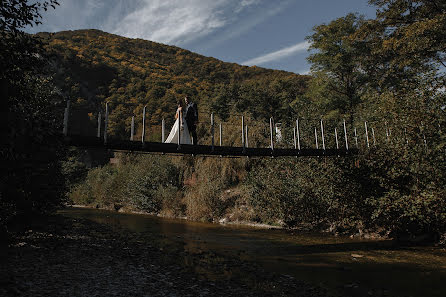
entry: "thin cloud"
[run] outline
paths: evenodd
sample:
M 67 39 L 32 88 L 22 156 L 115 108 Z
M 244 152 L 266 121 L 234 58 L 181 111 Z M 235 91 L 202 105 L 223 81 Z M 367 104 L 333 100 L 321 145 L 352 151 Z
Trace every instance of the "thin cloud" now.
M 26 32 L 33 33 L 44 31 L 53 32 L 65 30 L 92 29 L 99 29 L 108 32 L 112 32 L 118 22 L 125 16 L 139 9 L 145 0 L 136 0 L 132 1 L 124 0 L 63 0 L 55 10 L 51 9 L 42 12 L 43 24 L 35 27 L 28 27 Z
M 266 10 L 259 11 L 254 15 L 244 18 L 240 19 L 236 18 L 231 21 L 232 24 L 236 24 L 236 26 L 230 26 L 224 31 L 220 34 L 216 35 L 213 39 L 207 40 L 205 45 L 201 46 L 201 50 L 207 50 L 213 48 L 226 41 L 235 38 L 244 34 L 250 30 L 286 9 L 286 7 L 292 2 L 287 0 L 278 3 L 274 2 L 274 4 Z M 247 0 L 245 3 L 245 6 L 250 5 L 254 5 L 258 3 L 257 1 L 251 1 Z M 239 8 L 244 4 L 242 2 L 238 8 Z M 237 7 L 235 11 L 237 13 Z
M 309 48 L 310 44 L 308 41 L 304 41 L 289 47 L 284 48 L 280 50 L 269 53 L 243 62 L 241 64 L 250 66 L 255 65 L 260 65 L 268 62 L 280 60 L 286 57 L 288 57 L 303 51 L 305 51 Z
M 260 0 L 242 0 L 239 4 L 235 9 L 236 14 L 237 13 L 240 13 L 242 11 L 246 8 L 250 6 L 259 4 L 260 2 Z
M 125 16 L 116 23 L 112 33 L 129 37 L 135 37 L 152 40 L 157 42 L 180 45 L 184 44 L 209 34 L 233 21 L 229 16 L 228 11 L 234 11 L 238 9 L 244 9 L 257 3 L 257 0 L 249 0 L 240 2 L 233 0 L 215 0 L 211 1 L 205 0 L 143 0 L 143 3 L 139 9 Z
M 43 25 L 36 28 L 28 28 L 28 32 L 33 33 L 40 31 L 74 30 L 84 28 L 94 28 L 119 35 L 132 38 L 139 38 L 181 46 L 187 43 L 208 35 L 239 20 L 244 12 L 265 0 L 150 0 L 64 0 L 56 10 L 50 10 L 43 13 L 45 21 Z

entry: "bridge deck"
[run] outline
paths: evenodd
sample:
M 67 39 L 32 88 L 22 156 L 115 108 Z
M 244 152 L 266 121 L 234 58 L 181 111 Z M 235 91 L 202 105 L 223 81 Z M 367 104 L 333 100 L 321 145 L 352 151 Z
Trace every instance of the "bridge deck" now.
M 108 140 L 105 145 L 101 139 L 96 137 L 74 136 L 67 136 L 65 139 L 66 143 L 73 146 L 89 148 L 98 148 L 100 147 L 112 150 L 121 151 L 156 153 L 175 154 L 204 155 L 229 156 L 241 157 L 244 156 L 252 157 L 291 156 L 341 156 L 354 155 L 358 153 L 357 149 L 304 149 L 299 150 L 278 148 L 271 150 L 271 148 L 250 148 L 223 146 L 197 145 L 186 145 L 182 144 L 179 148 L 177 144 L 171 143 L 147 142 L 143 143 L 140 141 Z

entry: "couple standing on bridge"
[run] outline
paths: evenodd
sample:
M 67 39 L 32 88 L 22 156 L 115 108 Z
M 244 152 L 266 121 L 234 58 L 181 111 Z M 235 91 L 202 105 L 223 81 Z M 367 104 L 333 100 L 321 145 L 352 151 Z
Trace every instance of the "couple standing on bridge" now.
M 178 107 L 175 116 L 176 120 L 167 139 L 166 139 L 165 143 L 178 143 L 178 137 L 180 134 L 180 144 L 191 144 L 198 145 L 198 140 L 196 130 L 197 125 L 198 121 L 198 109 L 196 104 L 190 100 L 188 96 L 185 96 L 184 99 L 186 106 L 185 110 L 182 106 L 182 102 L 180 100 L 178 103 Z

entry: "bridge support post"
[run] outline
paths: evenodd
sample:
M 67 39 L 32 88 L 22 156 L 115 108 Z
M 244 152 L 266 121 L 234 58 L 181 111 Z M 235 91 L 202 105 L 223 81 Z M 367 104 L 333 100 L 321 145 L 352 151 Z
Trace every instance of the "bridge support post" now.
M 67 105 L 64 111 L 64 116 L 63 129 L 63 133 L 66 137 L 68 134 L 68 126 L 69 118 L 70 104 L 70 100 L 67 100 Z
M 405 126 L 404 131 L 404 136 L 406 145 L 408 145 L 409 144 L 407 134 L 407 129 Z M 440 126 L 439 127 L 440 129 Z
M 212 151 L 214 151 L 214 115 L 215 114 L 211 113 L 211 141 Z
M 131 124 L 130 139 L 132 142 L 134 139 L 134 116 L 132 116 Z
M 144 145 L 145 139 L 145 122 L 146 110 L 146 106 L 144 106 L 143 110 L 142 125 L 142 136 L 141 140 Z
M 376 141 L 374 129 L 373 127 L 371 128 L 373 141 L 374 146 L 376 146 Z
M 102 115 L 100 111 L 98 114 L 97 127 L 97 138 L 100 138 L 101 136 L 101 124 L 102 118 L 101 120 Z
M 104 130 L 104 144 L 107 144 L 107 136 L 108 124 L 109 112 L 108 103 L 106 103 L 105 117 Z
M 335 130 L 335 138 L 336 144 L 336 148 L 339 149 L 339 145 L 337 132 L 337 128 L 335 126 L 334 132 Z
M 423 137 L 423 141 L 425 149 L 426 154 L 428 151 L 427 141 L 426 138 L 425 134 L 424 130 L 425 131 L 424 127 L 423 122 L 421 122 L 421 126 L 419 127 L 421 134 L 422 132 Z
M 318 140 L 317 132 L 317 128 L 314 128 L 315 135 L 315 139 L 316 149 L 319 149 Z
M 392 136 L 391 133 L 391 129 L 390 126 L 388 130 L 389 134 L 389 139 L 392 144 L 393 142 L 393 141 L 391 137 Z
M 177 150 L 180 150 L 181 148 L 181 133 L 182 117 L 182 113 L 180 109 L 178 112 L 178 124 L 177 128 L 178 133 L 177 142 Z
M 219 145 L 222 146 L 222 124 L 220 121 L 219 126 L 219 137 L 220 135 L 219 140 Z
M 323 150 L 325 151 L 325 144 L 324 129 L 323 122 L 322 118 L 320 122 L 321 126 L 321 129 L 322 143 Z
M 296 119 L 296 125 L 297 141 L 297 147 L 300 152 L 301 147 L 300 144 L 300 132 L 299 123 L 299 119 Z
M 270 141 L 271 151 L 274 152 L 274 147 L 273 134 L 273 130 L 274 122 L 273 117 L 270 117 Z
M 242 116 L 241 121 L 241 131 L 242 141 L 243 153 L 245 153 L 245 136 L 244 125 L 245 127 L 244 122 L 244 116 Z
M 296 127 L 293 126 L 293 135 L 294 145 L 294 149 L 297 149 L 297 144 L 296 131 Z
M 165 139 L 165 120 L 163 117 L 162 122 L 162 138 L 161 142 L 164 143 Z
M 356 147 L 358 149 L 359 148 L 358 144 L 358 140 L 357 131 L 355 127 L 354 130 L 354 135 Z
M 345 118 L 343 121 L 344 132 L 345 144 L 346 150 L 350 149 L 348 147 L 347 129 L 346 128 Z
M 245 128 L 245 138 L 246 146 L 248 149 L 249 145 L 248 130 L 248 125 L 246 125 Z
M 365 132 L 366 138 L 367 148 L 371 147 L 370 146 L 369 141 L 368 130 L 367 126 L 367 122 L 366 121 L 364 122 L 365 128 Z

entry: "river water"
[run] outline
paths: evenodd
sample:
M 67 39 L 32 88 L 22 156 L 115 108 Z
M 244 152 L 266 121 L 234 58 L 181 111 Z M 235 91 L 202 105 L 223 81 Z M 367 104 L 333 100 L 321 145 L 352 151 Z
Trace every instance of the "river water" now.
M 309 283 L 322 286 L 333 292 L 344 295 L 359 296 L 407 296 L 446 297 L 446 252 L 444 248 L 436 247 L 402 247 L 389 240 L 375 240 L 353 239 L 346 237 L 273 229 L 262 229 L 253 227 L 192 222 L 184 220 L 162 218 L 148 215 L 128 214 L 102 210 L 77 208 L 69 208 L 60 212 L 64 215 L 75 218 L 84 218 L 119 229 L 153 234 L 160 238 L 160 243 L 166 247 L 174 246 L 183 248 L 187 255 L 199 254 L 203 252 L 208 252 L 248 263 L 253 262 L 270 271 L 291 276 Z M 208 278 L 221 278 L 230 277 L 233 272 L 229 270 L 221 275 L 213 275 L 202 267 L 194 267 L 198 273 Z M 196 265 L 186 255 L 183 265 Z

